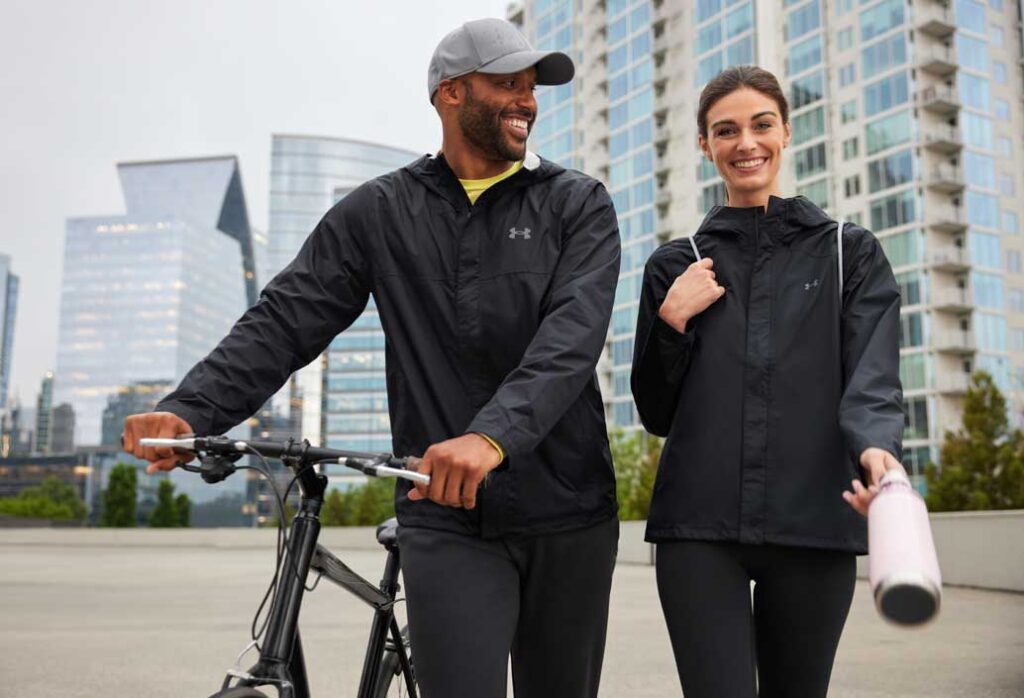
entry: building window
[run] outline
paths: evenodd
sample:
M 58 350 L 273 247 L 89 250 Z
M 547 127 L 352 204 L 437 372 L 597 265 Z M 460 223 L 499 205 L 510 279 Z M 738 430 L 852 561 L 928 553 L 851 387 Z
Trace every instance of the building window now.
M 923 346 L 924 340 L 923 319 L 921 313 L 906 313 L 901 316 L 898 334 L 898 342 L 900 348 L 910 348 Z
M 904 390 L 908 390 L 923 389 L 927 387 L 927 356 L 922 353 L 906 354 L 900 358 L 900 363 L 899 370 L 901 383 Z
M 829 207 L 829 194 L 828 179 L 823 179 L 815 182 L 797 187 L 797 191 L 798 195 L 803 196 L 819 207 L 824 209 Z
M 881 72 L 906 63 L 907 59 L 907 39 L 905 34 L 901 33 L 880 41 L 863 49 L 862 54 L 862 79 L 868 79 Z
M 790 93 L 791 109 L 796 110 L 820 100 L 821 100 L 824 94 L 824 86 L 823 73 L 819 71 L 791 81 Z
M 995 115 L 998 120 L 1009 121 L 1011 117 L 1009 102 L 997 98 L 994 103 L 995 105 Z
M 861 190 L 860 177 L 859 175 L 855 175 L 844 180 L 844 192 L 846 198 L 851 198 L 860 194 Z
M 960 74 L 959 81 L 959 94 L 965 105 L 971 107 L 988 112 L 991 97 L 990 81 L 986 78 L 980 77 L 966 72 Z
M 1011 331 L 1011 351 L 1020 352 L 1024 351 L 1024 328 L 1013 328 Z
M 863 226 L 863 213 L 860 211 L 856 211 L 858 212 L 851 213 L 847 216 L 847 220 L 851 225 L 858 226 Z
M 884 33 L 903 23 L 906 4 L 905 0 L 885 0 L 875 6 L 860 13 L 861 41 L 864 42 Z
M 1022 269 L 1021 258 L 1021 253 L 1016 250 L 1006 250 L 1006 270 L 1012 273 L 1021 273 Z
M 904 427 L 903 438 L 908 440 L 915 439 L 927 439 L 929 436 L 927 398 L 923 397 L 905 399 L 905 423 Z
M 836 16 L 841 16 L 849 12 L 853 9 L 854 0 L 836 0 L 836 8 L 835 12 Z
M 969 190 L 965 197 L 968 222 L 973 225 L 994 229 L 998 228 L 999 218 L 998 200 L 996 196 Z
M 865 87 L 864 91 L 865 107 L 865 116 L 870 116 L 888 109 L 899 104 L 909 101 L 909 81 L 906 73 L 902 72 L 882 79 Z
M 875 200 L 870 203 L 871 229 L 876 233 L 886 229 L 896 227 L 916 220 L 916 197 L 913 190 L 908 190 Z
M 993 10 L 998 11 L 1003 11 L 1003 0 L 989 0 L 989 5 Z
M 956 36 L 957 60 L 963 67 L 983 73 L 987 73 L 989 69 L 989 60 L 987 43 L 982 39 L 976 38 L 958 32 Z
M 821 143 L 810 147 L 796 153 L 794 157 L 796 164 L 796 175 L 798 180 L 803 179 L 826 170 L 827 165 L 825 144 Z
M 1003 210 L 1001 215 L 1002 231 L 1008 234 L 1019 234 L 1018 216 L 1017 213 Z
M 820 33 L 791 46 L 787 60 L 787 74 L 792 75 L 798 74 L 822 62 L 822 38 Z
M 998 137 L 996 140 L 996 150 L 999 155 L 1005 157 L 1011 157 L 1012 143 L 1010 139 L 1006 137 Z
M 843 159 L 847 160 L 858 157 L 859 145 L 859 140 L 857 136 L 843 141 L 842 145 Z
M 792 118 L 792 144 L 795 146 L 824 135 L 825 131 L 825 116 L 824 107 L 818 107 Z
M 963 156 L 963 160 L 966 184 L 987 189 L 996 189 L 996 176 L 995 159 L 991 156 L 985 155 L 972 151 L 966 151 Z
M 958 28 L 965 29 L 980 34 L 984 34 L 986 25 L 985 18 L 985 6 L 976 0 L 956 0 L 955 4 L 956 16 L 955 18 Z
M 970 261 L 977 266 L 998 269 L 1002 262 L 1002 250 L 1000 236 L 993 234 L 983 233 L 979 231 L 971 231 L 969 238 Z
M 1003 300 L 1004 284 L 1002 275 L 976 271 L 971 273 L 971 285 L 973 289 L 975 304 L 982 307 L 997 310 L 1003 310 Z
M 839 68 L 838 77 L 840 86 L 846 86 L 854 82 L 856 79 L 855 65 L 851 63 Z
M 912 122 L 909 111 L 903 111 L 866 124 L 866 154 L 871 155 L 894 146 L 910 141 L 912 133 Z
M 993 23 L 990 27 L 990 38 L 993 44 L 997 46 L 1003 46 L 1005 42 L 1004 31 L 1002 27 Z
M 868 178 L 869 182 L 868 189 L 869 193 L 875 193 L 881 190 L 901 185 L 913 179 L 913 158 L 910 150 L 906 150 L 868 163 Z
M 820 27 L 821 23 L 820 0 L 812 0 L 814 1 L 790 13 L 787 19 L 785 30 L 785 37 L 788 42 L 804 35 Z
M 839 50 L 846 50 L 851 48 L 853 44 L 853 28 L 847 27 L 839 32 L 837 36 L 837 44 Z
M 858 118 L 857 100 L 853 99 L 843 103 L 840 107 L 841 123 L 844 124 L 854 121 Z
M 719 182 L 706 187 L 702 191 L 702 207 L 705 213 L 711 210 L 714 206 L 721 205 L 725 205 L 727 197 L 727 192 L 724 182 Z
M 922 284 L 921 273 L 918 271 L 909 271 L 894 275 L 900 288 L 902 304 L 905 307 L 917 305 L 922 302 Z
M 1013 175 L 1001 174 L 999 178 L 999 188 L 1002 195 L 1007 196 L 1014 196 L 1015 190 L 1015 181 Z
M 922 237 L 920 231 L 916 229 L 882 237 L 879 241 L 884 252 L 892 267 L 902 267 L 918 264 L 922 261 L 921 248 Z
M 1024 290 L 1011 288 L 1008 291 L 1007 297 L 1009 310 L 1013 312 L 1024 312 Z
M 1008 73 L 1006 64 L 994 60 L 992 67 L 993 78 L 997 83 L 1005 85 L 1008 81 Z

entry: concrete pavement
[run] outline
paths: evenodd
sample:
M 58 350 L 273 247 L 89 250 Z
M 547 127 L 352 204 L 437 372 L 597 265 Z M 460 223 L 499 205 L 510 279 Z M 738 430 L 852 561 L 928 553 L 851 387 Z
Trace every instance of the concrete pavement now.
M 251 618 L 273 571 L 271 548 L 190 546 L 186 543 L 146 545 L 137 532 L 130 546 L 68 530 L 41 545 L 0 534 L 0 696 L 62 698 L 66 696 L 145 695 L 153 698 L 210 695 L 247 641 Z M 947 588 L 941 619 L 925 629 L 910 631 L 889 627 L 876 616 L 866 585 L 859 582 L 850 619 L 838 654 L 830 696 L 856 698 L 887 696 L 942 698 L 1018 698 L 1024 695 L 1024 595 L 956 588 Z M 680 692 L 656 596 L 653 567 L 621 563 L 616 570 L 602 698 L 673 696 Z M 306 601 L 302 626 L 315 696 L 351 695 L 357 686 L 369 616 L 367 607 L 326 582 Z M 371 549 L 334 551 L 371 581 L 379 578 L 384 557 Z

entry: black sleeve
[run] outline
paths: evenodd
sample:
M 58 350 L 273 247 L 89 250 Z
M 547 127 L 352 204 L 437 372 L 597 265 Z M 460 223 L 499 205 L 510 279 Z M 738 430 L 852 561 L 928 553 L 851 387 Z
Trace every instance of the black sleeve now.
M 530 451 L 546 436 L 575 400 L 592 377 L 605 343 L 620 263 L 620 246 L 617 219 L 610 197 L 603 186 L 597 184 L 587 196 L 580 213 L 564 233 L 565 240 L 552 278 L 547 309 L 518 366 L 509 373 L 487 404 L 479 411 L 466 431 L 485 434 L 497 441 L 509 455 Z
M 369 277 L 366 260 L 339 211 L 342 202 L 320 222 L 291 263 L 265 287 L 258 302 L 243 315 L 216 348 L 188 372 L 177 389 L 157 405 L 156 410 L 172 412 L 185 420 L 200 435 L 221 434 L 252 415 L 282 386 L 292 373 L 314 360 L 337 334 L 354 322 L 365 308 L 369 295 Z
M 869 232 L 855 228 L 843 236 L 846 274 L 842 303 L 842 349 L 844 388 L 839 411 L 839 423 L 852 458 L 859 463 L 860 454 L 868 447 L 882 448 L 898 458 L 902 458 L 902 435 L 904 423 L 902 388 L 899 376 L 899 352 L 900 290 L 880 244 Z
M 687 268 L 683 262 L 676 271 L 667 269 L 663 256 L 657 250 L 645 267 L 638 314 L 631 379 L 631 387 L 640 418 L 647 432 L 659 436 L 667 436 L 676 407 L 681 384 L 689 365 L 695 340 L 692 322 L 686 333 L 680 333 L 663 321 L 657 313 L 672 283 Z

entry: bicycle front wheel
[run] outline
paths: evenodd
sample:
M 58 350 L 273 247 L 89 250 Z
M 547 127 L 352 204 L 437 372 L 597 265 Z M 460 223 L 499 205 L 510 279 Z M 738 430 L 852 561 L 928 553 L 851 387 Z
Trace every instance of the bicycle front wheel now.
M 380 668 L 375 685 L 374 698 L 416 698 L 418 695 L 413 668 L 413 663 L 408 636 L 408 626 L 401 629 L 400 634 L 404 655 L 407 659 L 407 666 L 403 667 L 402 660 L 399 649 L 396 645 L 393 638 L 389 640 L 384 650 Z

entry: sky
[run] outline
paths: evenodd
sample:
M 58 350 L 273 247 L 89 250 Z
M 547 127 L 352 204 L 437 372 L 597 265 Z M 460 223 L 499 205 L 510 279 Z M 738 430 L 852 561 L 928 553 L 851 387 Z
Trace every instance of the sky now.
M 489 16 L 503 17 L 509 0 L 389 0 L 385 3 L 349 0 L 0 0 L 0 247 L 20 279 L 10 393 L 32 406 L 43 374 L 55 367 L 65 219 L 125 212 L 116 172 L 117 162 L 230 154 L 239 158 L 251 222 L 264 231 L 267 227 L 271 133 L 287 133 L 356 138 L 429 153 L 440 145 L 440 125 L 426 95 L 426 68 L 437 41 L 464 21 Z

